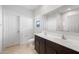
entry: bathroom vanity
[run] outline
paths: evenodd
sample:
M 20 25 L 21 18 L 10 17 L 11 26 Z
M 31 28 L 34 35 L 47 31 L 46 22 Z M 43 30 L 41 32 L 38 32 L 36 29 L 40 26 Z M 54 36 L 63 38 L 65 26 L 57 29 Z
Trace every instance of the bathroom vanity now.
M 40 34 L 35 34 L 35 50 L 40 54 L 78 54 L 79 52 L 79 46 L 73 45 L 75 44 L 67 40 L 55 38 L 55 36 L 53 39 L 52 35 L 46 34 L 48 35 L 46 35 L 42 33 Z
M 35 48 L 37 52 L 41 54 L 41 53 L 48 54 L 48 53 L 51 54 L 55 54 L 53 53 L 58 54 L 75 54 L 79 53 L 79 13 L 77 13 L 78 11 L 76 10 L 79 10 L 78 8 L 71 8 L 72 7 L 74 6 L 69 7 L 71 6 L 64 6 L 62 7 L 61 7 L 55 10 L 53 10 L 41 16 L 35 18 L 36 23 L 35 24 L 35 33 L 39 33 L 37 34 L 35 34 Z M 66 9 L 70 9 L 68 8 L 72 9 L 70 11 Z M 40 19 L 40 23 L 39 21 Z M 51 33 L 48 33 L 49 32 Z

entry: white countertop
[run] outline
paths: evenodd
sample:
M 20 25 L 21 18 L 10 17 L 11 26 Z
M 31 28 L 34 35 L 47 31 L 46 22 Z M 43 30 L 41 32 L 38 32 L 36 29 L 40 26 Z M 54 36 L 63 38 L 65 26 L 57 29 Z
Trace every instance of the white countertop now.
M 44 33 L 40 33 L 38 34 L 34 34 L 37 35 L 46 39 L 52 41 L 61 45 L 69 48 L 79 52 L 79 41 L 77 40 L 75 40 L 71 39 L 73 40 L 69 39 L 64 39 L 56 38 L 49 34 L 47 34 L 45 35 Z

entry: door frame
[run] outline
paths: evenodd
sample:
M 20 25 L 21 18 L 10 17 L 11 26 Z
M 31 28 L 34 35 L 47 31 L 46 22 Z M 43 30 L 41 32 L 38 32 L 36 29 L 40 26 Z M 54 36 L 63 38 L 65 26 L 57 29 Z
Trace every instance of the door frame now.
M 2 26 L 3 24 L 2 31 L 2 52 L 3 52 L 5 48 L 4 45 L 4 20 L 5 22 L 4 17 L 5 15 L 3 11 L 2 22 Z M 18 36 L 18 40 L 19 42 L 16 44 L 20 45 L 20 20 L 20 16 L 16 16 L 17 20 L 17 28 Z M 13 14 L 12 16 L 14 16 Z
M 18 29 L 17 33 L 18 31 L 18 36 L 19 44 L 20 46 L 20 33 L 21 35 L 20 30 L 20 16 L 17 16 L 18 19 L 17 20 L 18 24 L 17 22 Z

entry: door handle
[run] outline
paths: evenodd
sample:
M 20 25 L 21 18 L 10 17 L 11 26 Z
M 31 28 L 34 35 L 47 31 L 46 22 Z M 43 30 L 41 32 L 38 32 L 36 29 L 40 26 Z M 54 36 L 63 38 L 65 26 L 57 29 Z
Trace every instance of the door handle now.
M 20 33 L 20 31 L 16 31 L 19 33 Z

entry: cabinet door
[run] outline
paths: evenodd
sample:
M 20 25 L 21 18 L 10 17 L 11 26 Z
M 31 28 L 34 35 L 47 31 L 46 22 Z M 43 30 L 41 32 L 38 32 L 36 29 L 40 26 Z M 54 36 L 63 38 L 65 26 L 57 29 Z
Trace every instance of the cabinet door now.
M 56 50 L 48 45 L 47 47 L 46 45 L 46 54 L 56 54 L 57 53 Z
M 35 49 L 39 54 L 40 52 L 40 46 L 39 37 L 37 36 L 35 36 Z
M 61 46 L 62 50 L 57 52 L 60 54 L 60 53 L 63 54 L 78 54 L 79 52 L 77 52 L 71 49 L 67 48 L 63 46 Z
M 53 43 L 47 40 L 46 41 L 46 54 L 56 54 L 58 52 L 55 50 L 55 46 L 54 48 Z
M 44 38 L 40 38 L 40 54 L 45 54 L 45 39 Z

